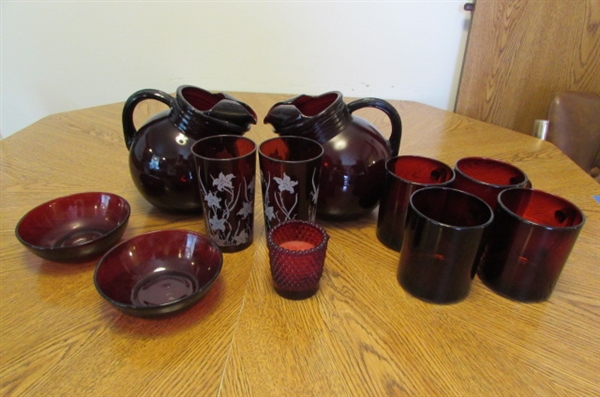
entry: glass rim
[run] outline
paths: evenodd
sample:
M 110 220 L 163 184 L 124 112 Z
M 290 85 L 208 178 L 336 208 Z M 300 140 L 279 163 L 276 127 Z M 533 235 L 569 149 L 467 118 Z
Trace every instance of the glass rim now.
M 222 134 L 218 135 L 214 135 L 198 139 L 192 146 L 191 149 L 192 154 L 198 158 L 213 161 L 229 161 L 246 158 L 255 154 L 257 150 L 257 146 L 255 142 L 251 139 L 243 136 L 228 134 Z M 233 157 L 227 158 L 219 158 L 207 156 L 198 153 L 195 147 L 200 144 L 213 139 L 229 139 L 234 141 L 241 140 L 249 142 L 253 145 L 251 150 L 241 155 Z
M 436 186 L 440 187 L 448 185 L 454 181 L 456 176 L 456 172 L 452 167 L 445 163 L 440 160 L 424 156 L 416 155 L 399 155 L 389 158 L 385 163 L 385 169 L 388 174 L 395 179 L 399 180 L 408 184 L 425 187 Z M 396 174 L 396 173 L 389 169 L 390 165 L 403 158 L 413 158 L 425 160 L 434 162 L 438 164 L 442 167 L 446 167 L 451 171 L 452 176 L 449 180 L 441 182 L 419 182 L 405 178 Z
M 272 228 L 267 234 L 267 244 L 269 249 L 273 249 L 280 252 L 284 252 L 287 254 L 295 256 L 302 256 L 316 252 L 323 251 L 329 240 L 329 236 L 323 227 L 315 222 L 293 219 L 280 223 Z M 312 248 L 304 250 L 293 250 L 282 247 L 273 241 L 273 235 L 279 228 L 290 225 L 295 223 L 298 223 L 306 225 L 315 229 L 323 236 L 322 240 Z
M 464 230 L 485 229 L 493 223 L 494 219 L 494 212 L 490 206 L 483 200 L 475 195 L 455 188 L 444 186 L 430 186 L 415 191 L 411 195 L 409 203 L 411 208 L 420 216 L 426 219 L 433 224 L 443 227 L 455 230 Z M 430 217 L 418 209 L 413 202 L 415 195 L 425 194 L 433 190 L 439 190 L 450 191 L 454 193 L 468 197 L 483 205 L 487 209 L 489 216 L 486 221 L 477 225 L 469 226 L 462 226 L 446 223 Z
M 499 193 L 497 201 L 500 209 L 501 208 L 512 217 L 523 223 L 548 230 L 568 230 L 570 229 L 574 230 L 582 228 L 586 221 L 585 213 L 576 205 L 569 200 L 557 195 L 538 189 L 519 187 L 514 187 L 506 189 Z M 506 206 L 502 200 L 504 193 L 509 194 L 516 191 L 529 191 L 536 195 L 540 195 L 547 198 L 551 198 L 565 204 L 565 207 L 570 207 L 576 210 L 581 218 L 581 222 L 579 222 L 575 225 L 567 226 L 555 226 L 533 221 L 518 214 Z
M 318 159 L 322 157 L 324 153 L 324 148 L 320 143 L 315 140 L 309 138 L 297 136 L 276 136 L 268 139 L 262 142 L 258 146 L 258 150 L 259 156 L 270 160 L 270 161 L 282 163 L 289 163 L 293 164 L 310 162 Z M 308 142 L 313 143 L 320 149 L 320 153 L 312 157 L 300 160 L 287 160 L 279 159 L 275 158 L 263 153 L 262 148 L 264 144 L 277 140 L 300 140 Z
M 514 165 L 504 161 L 488 157 L 471 156 L 461 158 L 455 162 L 454 167 L 455 173 L 460 173 L 464 177 L 470 181 L 482 185 L 498 188 L 504 188 L 521 187 L 526 185 L 529 179 L 526 173 L 518 167 Z M 504 166 L 516 171 L 523 176 L 524 179 L 521 182 L 513 184 L 502 184 L 484 181 L 476 178 L 466 173 L 459 168 L 459 163 L 468 160 L 481 160 L 493 163 Z

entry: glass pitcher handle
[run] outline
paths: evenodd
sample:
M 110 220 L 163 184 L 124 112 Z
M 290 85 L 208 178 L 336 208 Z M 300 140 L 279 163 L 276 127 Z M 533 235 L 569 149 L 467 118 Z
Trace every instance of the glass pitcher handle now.
M 162 91 L 153 89 L 142 89 L 132 94 L 127 100 L 124 105 L 122 116 L 122 121 L 125 143 L 128 150 L 131 146 L 133 144 L 134 138 L 137 132 L 133 120 L 133 115 L 136 105 L 144 100 L 149 99 L 157 100 L 171 107 L 173 106 L 174 98 L 170 95 Z
M 389 141 L 392 157 L 397 156 L 398 155 L 401 141 L 402 129 L 402 124 L 400 116 L 396 109 L 391 104 L 384 100 L 376 98 L 363 98 L 352 102 L 347 105 L 351 113 L 359 109 L 367 107 L 374 107 L 384 112 L 390 120 L 391 124 L 391 133 Z

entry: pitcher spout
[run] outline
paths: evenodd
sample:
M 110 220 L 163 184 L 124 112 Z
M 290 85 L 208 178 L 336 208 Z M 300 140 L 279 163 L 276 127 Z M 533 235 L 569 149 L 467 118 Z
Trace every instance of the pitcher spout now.
M 295 125 L 302 122 L 303 116 L 299 109 L 293 104 L 286 102 L 280 102 L 272 107 L 264 119 L 264 123 L 272 125 L 275 130 L 285 129 L 287 127 L 291 125 Z
M 249 106 L 242 102 L 227 98 L 224 98 L 214 105 L 212 108 L 205 112 L 206 116 L 214 119 L 226 121 L 242 128 L 248 128 L 250 124 L 257 124 L 257 117 L 254 111 Z
M 320 116 L 333 104 L 337 101 L 341 101 L 342 96 L 340 92 L 330 92 L 318 96 L 302 95 L 295 97 L 285 101 L 279 102 L 272 106 L 264 120 L 264 123 L 268 123 L 272 125 L 276 131 L 284 131 L 289 128 L 301 128 L 312 120 Z

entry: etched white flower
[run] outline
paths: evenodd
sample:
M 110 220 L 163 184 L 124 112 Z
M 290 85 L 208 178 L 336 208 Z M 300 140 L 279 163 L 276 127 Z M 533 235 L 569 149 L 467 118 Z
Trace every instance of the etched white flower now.
M 249 236 L 246 230 L 243 230 L 235 236 L 233 237 L 233 241 L 235 245 L 237 245 L 242 244 L 247 242 L 249 238 Z
M 213 179 L 213 186 L 217 186 L 218 191 L 222 191 L 226 188 L 233 189 L 232 180 L 232 179 L 236 177 L 232 174 L 225 175 L 221 172 L 218 177 Z
M 275 218 L 275 214 L 274 209 L 272 206 L 269 206 L 265 207 L 265 215 L 269 221 Z
M 245 218 L 253 213 L 253 210 L 252 203 L 247 201 L 243 203 L 242 209 L 240 209 L 237 213 L 238 216 L 243 216 L 241 217 Z
M 209 206 L 209 207 L 216 208 L 218 209 L 220 206 L 221 199 L 215 195 L 211 192 L 210 192 L 205 195 L 205 200 Z
M 216 214 L 210 218 L 209 222 L 211 230 L 216 231 L 216 230 L 225 231 L 225 227 L 226 219 L 224 218 L 219 219 Z
M 286 173 L 284 173 L 283 178 L 274 177 L 274 178 L 278 185 L 278 187 L 281 192 L 285 191 L 289 191 L 290 193 L 294 193 L 294 188 L 298 183 L 297 181 L 293 181 Z

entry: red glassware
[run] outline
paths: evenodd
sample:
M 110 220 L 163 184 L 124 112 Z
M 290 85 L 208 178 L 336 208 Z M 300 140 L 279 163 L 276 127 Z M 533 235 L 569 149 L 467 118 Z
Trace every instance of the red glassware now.
M 99 294 L 117 309 L 129 315 L 141 317 L 159 316 L 178 312 L 194 305 L 208 292 L 220 273 L 222 266 L 222 255 L 217 245 L 207 237 L 194 232 L 183 230 L 161 230 L 140 235 L 119 244 L 106 253 L 97 265 L 94 275 L 94 283 Z
M 466 157 L 457 161 L 455 165 L 455 180 L 452 187 L 475 195 L 484 200 L 494 210 L 497 205 L 497 198 L 499 193 L 507 188 L 520 187 L 531 187 L 531 183 L 524 172 L 515 166 L 505 162 L 489 158 L 481 157 Z
M 197 178 L 191 147 L 200 138 L 222 134 L 243 135 L 256 121 L 256 114 L 249 106 L 224 93 L 214 94 L 197 87 L 187 85 L 179 87 L 175 98 L 164 92 L 152 89 L 141 90 L 131 95 L 125 103 L 122 116 L 122 121 L 126 146 L 129 150 L 129 167 L 133 182 L 144 198 L 153 205 L 163 210 L 191 212 L 201 212 L 202 208 Z M 133 114 L 137 104 L 146 99 L 158 100 L 171 108 L 156 114 L 137 130 L 133 122 Z
M 401 249 L 405 221 L 411 195 L 415 191 L 428 186 L 449 186 L 454 180 L 454 173 L 451 167 L 437 160 L 419 156 L 399 156 L 389 159 L 386 163 L 386 175 L 378 214 L 376 231 L 379 241 L 388 247 L 397 251 Z
M 294 220 L 278 224 L 268 233 L 267 242 L 269 251 L 270 267 L 275 290 L 280 295 L 288 299 L 304 299 L 313 295 L 318 291 L 320 279 L 323 271 L 329 237 L 323 228 L 314 223 L 300 220 Z
M 248 138 L 230 135 L 221 135 L 199 139 L 192 148 L 197 168 L 197 172 L 206 228 L 208 234 L 224 252 L 236 252 L 251 246 L 253 238 L 256 156 L 256 144 Z
M 265 228 L 268 231 L 277 224 L 294 219 L 305 220 L 314 222 L 316 218 L 323 150 L 322 146 L 316 141 L 302 137 L 289 136 L 269 139 L 259 145 L 259 152 Z
M 119 241 L 125 231 L 130 215 L 130 204 L 123 198 L 112 193 L 94 192 L 85 192 L 57 198 L 36 207 L 23 216 L 16 226 L 15 234 L 18 240 L 33 253 L 47 260 L 59 262 L 84 262 L 99 256 Z
M 401 285 L 407 292 L 420 299 L 436 303 L 453 303 L 463 299 L 469 294 L 474 274 L 473 270 L 478 262 L 485 230 L 492 223 L 493 215 L 491 208 L 482 200 L 475 196 L 458 190 L 445 187 L 427 187 L 414 192 L 410 200 L 398 270 L 398 279 Z
M 316 96 L 303 95 L 275 104 L 269 111 L 264 121 L 273 125 L 275 132 L 282 136 L 301 136 L 315 140 L 321 144 L 324 149 L 319 198 L 317 205 L 317 217 L 338 220 L 355 219 L 372 211 L 377 205 L 379 201 L 385 173 L 385 161 L 398 154 L 401 138 L 402 126 L 400 116 L 394 107 L 386 101 L 375 98 L 364 98 L 346 104 L 340 92 L 331 92 Z M 384 112 L 389 118 L 391 125 L 391 137 L 387 141 L 372 124 L 351 113 L 366 107 L 374 107 Z
M 539 190 L 516 188 L 503 191 L 499 196 L 499 203 L 494 222 L 489 234 L 490 238 L 478 269 L 479 278 L 490 288 L 501 295 L 519 301 L 531 302 L 547 300 L 550 296 L 581 230 L 585 222 L 585 216 L 578 207 L 564 199 Z

